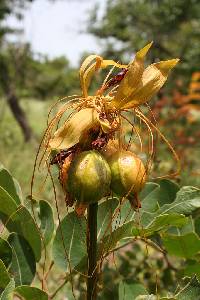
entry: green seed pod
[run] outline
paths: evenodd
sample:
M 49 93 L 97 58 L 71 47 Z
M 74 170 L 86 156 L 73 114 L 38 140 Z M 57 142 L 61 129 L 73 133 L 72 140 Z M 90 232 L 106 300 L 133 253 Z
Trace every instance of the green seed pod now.
M 99 201 L 103 197 L 109 192 L 111 179 L 111 172 L 108 164 L 101 154 L 96 151 L 85 151 L 76 156 L 76 157 L 72 162 L 69 169 L 67 184 L 67 189 L 70 194 L 78 201 L 76 202 L 87 204 Z
M 146 179 L 146 171 L 144 165 L 139 157 L 138 157 L 133 153 L 129 151 L 118 151 L 111 156 L 108 161 L 110 166 L 112 179 L 111 182 L 111 188 L 116 194 L 120 196 L 124 196 L 139 192 L 142 188 L 145 183 Z

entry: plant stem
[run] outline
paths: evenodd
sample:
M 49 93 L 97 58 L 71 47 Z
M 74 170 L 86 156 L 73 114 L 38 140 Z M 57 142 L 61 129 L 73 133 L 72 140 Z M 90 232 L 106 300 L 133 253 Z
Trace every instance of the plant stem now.
M 87 244 L 88 262 L 88 266 L 87 291 L 87 300 L 96 300 L 97 296 L 97 282 L 98 278 L 97 261 L 97 217 L 98 203 L 93 203 L 89 205 L 87 214 L 88 218 L 87 229 Z

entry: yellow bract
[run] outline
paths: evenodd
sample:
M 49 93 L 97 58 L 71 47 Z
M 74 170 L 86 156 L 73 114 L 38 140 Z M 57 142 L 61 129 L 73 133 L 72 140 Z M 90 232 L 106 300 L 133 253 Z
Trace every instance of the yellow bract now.
M 97 119 L 97 112 L 92 108 L 85 108 L 74 114 L 71 118 L 72 119 L 67 120 L 64 125 L 57 130 L 54 134 L 54 137 L 49 141 L 49 145 L 51 149 L 57 149 L 61 150 L 64 149 L 68 149 L 70 148 L 81 141 L 84 137 L 85 133 L 91 128 L 96 126 L 98 122 Z
M 160 89 L 164 84 L 167 79 L 169 73 L 172 68 L 178 63 L 179 59 L 175 59 L 163 61 L 153 64 L 149 65 L 144 71 L 143 61 L 144 63 L 144 58 L 152 43 L 150 43 L 136 54 L 136 56 L 133 62 L 129 67 L 128 71 L 124 78 L 121 82 L 114 98 L 111 102 L 111 105 L 116 109 L 124 109 L 136 107 L 150 100 Z
M 112 60 L 102 60 L 104 59 L 100 56 L 95 55 L 91 55 L 87 57 L 82 64 L 79 71 L 81 85 L 83 96 L 83 97 L 87 98 L 88 94 L 88 90 L 91 80 L 92 77 L 97 70 L 100 69 L 106 68 L 108 66 L 114 66 L 118 68 L 125 68 L 128 66 L 126 65 L 122 65 Z
M 140 81 L 144 70 L 144 60 L 146 55 L 152 44 L 152 42 L 136 53 L 134 60 L 130 63 L 128 67 L 128 71 L 124 78 L 119 85 L 117 92 L 112 103 L 115 106 L 119 106 L 121 102 L 125 99 L 129 98 L 136 88 Z

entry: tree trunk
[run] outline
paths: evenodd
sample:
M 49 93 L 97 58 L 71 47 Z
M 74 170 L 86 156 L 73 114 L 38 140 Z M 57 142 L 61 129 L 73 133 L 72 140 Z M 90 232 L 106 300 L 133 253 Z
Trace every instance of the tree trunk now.
M 19 125 L 22 131 L 24 138 L 25 142 L 29 141 L 33 135 L 32 129 L 29 125 L 25 114 L 19 103 L 19 100 L 15 92 L 15 85 L 9 72 L 8 61 L 4 58 L 5 57 L 0 55 L 0 85 L 5 96 L 8 104 L 14 117 Z
M 8 104 L 11 110 L 13 115 L 18 123 L 22 131 L 24 138 L 25 142 L 28 142 L 31 138 L 33 134 L 32 135 L 32 130 L 28 123 L 26 116 L 23 110 L 20 106 L 19 101 L 16 95 L 12 92 L 7 95 L 6 94 Z

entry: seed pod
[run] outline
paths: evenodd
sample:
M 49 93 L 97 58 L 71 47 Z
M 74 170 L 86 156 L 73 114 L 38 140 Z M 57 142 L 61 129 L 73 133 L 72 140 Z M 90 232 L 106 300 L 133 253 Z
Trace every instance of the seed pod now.
M 139 157 L 138 157 L 133 153 L 129 151 L 118 151 L 112 155 L 109 159 L 109 164 L 111 171 L 112 180 L 111 181 L 111 188 L 113 192 L 120 196 L 127 196 L 134 193 L 138 193 L 142 188 L 145 183 L 146 179 L 146 171 L 144 165 Z
M 101 154 L 99 152 L 92 150 L 94 151 L 85 151 L 77 155 L 75 159 L 72 162 L 69 169 L 68 178 L 66 185 L 68 192 L 76 199 L 78 203 L 88 204 L 99 201 L 103 197 L 109 192 L 111 179 L 111 172 L 108 164 Z

